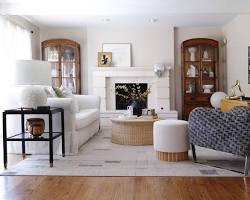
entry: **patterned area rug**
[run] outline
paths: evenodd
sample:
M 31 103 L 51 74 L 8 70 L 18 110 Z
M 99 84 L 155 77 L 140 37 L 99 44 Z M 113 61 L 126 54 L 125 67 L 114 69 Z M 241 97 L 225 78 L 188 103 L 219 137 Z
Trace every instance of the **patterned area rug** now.
M 243 171 L 244 159 L 240 158 L 228 154 L 201 148 L 197 148 L 197 156 L 200 163 L 193 163 L 191 159 L 191 155 L 189 155 L 190 160 L 179 162 L 167 162 L 157 160 L 152 145 L 144 146 L 131 146 L 114 144 L 110 142 L 111 136 L 111 131 L 108 129 L 104 129 L 97 135 L 92 138 L 87 144 L 83 145 L 78 155 L 61 157 L 62 156 L 54 156 L 54 167 L 50 169 L 48 155 L 32 155 L 17 164 L 13 166 L 9 166 L 8 169 L 3 171 L 0 175 L 50 175 L 73 176 L 243 176 L 243 174 L 230 170 Z

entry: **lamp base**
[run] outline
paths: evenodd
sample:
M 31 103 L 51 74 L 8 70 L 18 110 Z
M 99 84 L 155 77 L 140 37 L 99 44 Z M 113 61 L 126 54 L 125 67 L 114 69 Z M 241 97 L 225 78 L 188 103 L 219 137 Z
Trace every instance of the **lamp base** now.
M 47 100 L 47 96 L 44 90 L 41 86 L 28 86 L 24 87 L 20 94 L 19 102 L 19 106 L 21 107 L 36 108 L 39 106 L 43 106 L 46 105 Z

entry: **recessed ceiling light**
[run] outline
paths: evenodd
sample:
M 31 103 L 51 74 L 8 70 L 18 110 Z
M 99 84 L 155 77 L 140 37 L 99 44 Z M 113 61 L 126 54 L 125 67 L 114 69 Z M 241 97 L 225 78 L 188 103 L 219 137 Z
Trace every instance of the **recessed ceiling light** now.
M 155 23 L 159 21 L 159 19 L 157 18 L 154 18 L 150 19 L 151 24 L 152 23 Z
M 110 22 L 112 20 L 109 18 L 103 18 L 102 21 L 105 22 Z

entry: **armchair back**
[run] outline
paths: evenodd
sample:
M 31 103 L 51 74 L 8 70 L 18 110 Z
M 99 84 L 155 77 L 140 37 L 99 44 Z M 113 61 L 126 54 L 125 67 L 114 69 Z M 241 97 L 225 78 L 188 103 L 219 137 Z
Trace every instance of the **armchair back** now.
M 250 107 L 237 107 L 233 108 L 230 112 L 221 112 L 221 111 L 209 108 L 200 108 L 195 109 L 190 113 L 189 118 L 188 133 L 189 131 L 189 140 L 191 144 L 203 147 L 221 151 L 231 153 L 236 155 L 245 156 L 249 154 L 250 150 Z

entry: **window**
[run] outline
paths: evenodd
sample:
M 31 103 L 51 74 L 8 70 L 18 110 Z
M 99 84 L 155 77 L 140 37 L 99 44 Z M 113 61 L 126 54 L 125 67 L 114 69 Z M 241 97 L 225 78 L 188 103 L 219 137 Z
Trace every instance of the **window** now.
M 29 31 L 11 22 L 2 16 L 0 16 L 0 71 L 1 76 L 0 81 L 0 87 L 2 92 L 3 86 L 11 85 L 13 83 L 12 76 L 13 73 L 15 60 L 20 59 L 31 59 L 31 37 Z
M 0 116 L 1 118 L 0 123 L 0 127 L 2 131 L 1 125 L 2 119 L 1 114 L 2 116 L 2 110 L 7 109 L 10 104 L 9 99 L 7 98 L 13 85 L 13 80 L 14 68 L 15 60 L 20 59 L 31 59 L 32 56 L 31 51 L 31 37 L 29 31 L 13 23 L 3 16 L 0 16 L 0 77 Z

